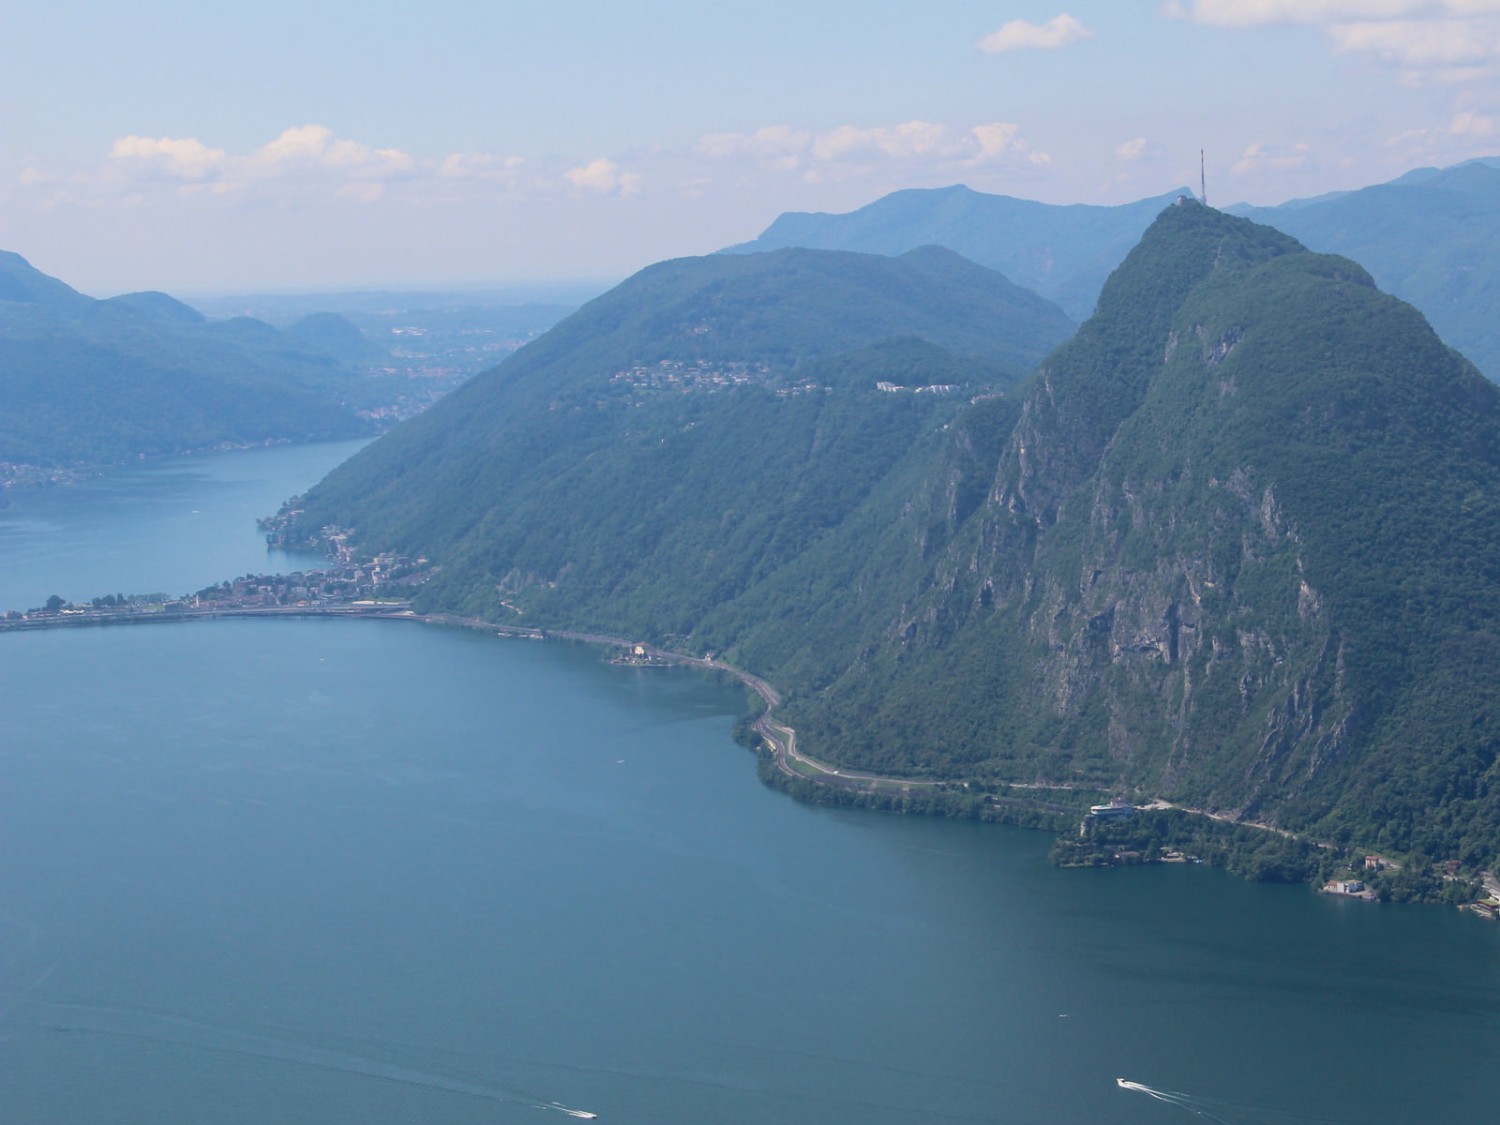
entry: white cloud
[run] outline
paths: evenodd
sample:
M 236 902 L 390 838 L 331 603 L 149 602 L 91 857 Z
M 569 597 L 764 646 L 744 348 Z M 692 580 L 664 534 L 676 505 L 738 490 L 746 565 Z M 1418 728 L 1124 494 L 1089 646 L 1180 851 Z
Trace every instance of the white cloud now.
M 1070 14 L 1061 13 L 1042 24 L 1034 24 L 1022 19 L 1012 20 L 978 42 L 978 49 L 989 54 L 1001 54 L 1016 50 L 1039 49 L 1059 49 L 1093 37 L 1095 33 Z
M 1415 68 L 1467 66 L 1500 58 L 1500 28 L 1494 21 L 1444 20 L 1425 21 L 1398 20 L 1378 22 L 1364 21 L 1330 25 L 1328 31 L 1336 50 L 1342 52 L 1371 52 L 1388 61 Z
M 633 195 L 640 191 L 641 176 L 635 173 L 623 172 L 615 162 L 601 157 L 585 165 L 568 170 L 565 174 L 567 180 L 576 187 L 587 189 L 606 194 Z
M 914 120 L 894 125 L 866 127 L 845 124 L 818 134 L 781 125 L 764 127 L 751 133 L 716 133 L 700 139 L 694 151 L 713 160 L 749 158 L 775 170 L 801 170 L 806 182 L 821 182 L 836 165 L 848 168 L 895 164 L 957 169 L 1023 156 L 1035 164 L 1039 155 L 1032 152 L 1015 122 L 988 122 L 961 130 L 942 123 Z
M 1389 163 L 1391 167 L 1401 169 L 1428 164 L 1443 166 L 1478 157 L 1493 155 L 1496 137 L 1500 135 L 1500 119 L 1477 110 L 1463 109 L 1453 115 L 1446 125 L 1409 129 L 1388 137 L 1384 143 L 1390 154 Z
M 708 134 L 686 149 L 641 148 L 626 157 L 617 153 L 532 161 L 517 156 L 467 150 L 423 155 L 340 136 L 327 126 L 311 123 L 285 128 L 264 143 L 235 153 L 191 137 L 122 136 L 96 165 L 61 170 L 33 162 L 20 168 L 11 185 L 35 205 L 140 206 L 186 200 L 232 208 L 242 202 L 421 205 L 534 200 L 562 195 L 700 198 L 712 192 L 744 193 L 754 185 L 865 182 L 886 188 L 999 177 L 1033 177 L 1051 164 L 1051 155 L 1036 150 L 1013 120 L 954 123 L 916 119 L 883 124 L 844 123 L 821 131 L 780 123 L 744 131 Z
M 265 144 L 238 155 L 191 137 L 122 136 L 113 143 L 105 160 L 93 166 L 63 170 L 34 164 L 23 169 L 16 181 L 41 206 L 63 203 L 138 205 L 157 200 L 247 196 L 270 200 L 313 199 L 371 202 L 399 191 L 402 198 L 412 202 L 474 198 L 493 199 L 497 193 L 547 189 L 545 176 L 528 174 L 523 158 L 482 153 L 456 153 L 436 158 L 420 158 L 395 147 L 380 147 L 337 135 L 324 125 L 308 124 L 286 129 Z M 637 189 L 638 177 L 619 173 L 614 190 L 630 193 Z
M 1141 159 L 1147 152 L 1148 142 L 1146 137 L 1142 136 L 1118 145 L 1115 150 L 1115 155 L 1120 161 L 1131 162 Z
M 355 183 L 363 185 L 411 174 L 418 164 L 412 156 L 393 148 L 377 149 L 356 141 L 337 138 L 326 126 L 308 125 L 287 129 L 275 139 L 246 156 L 235 156 L 191 138 L 128 136 L 117 139 L 111 148 L 105 177 L 108 181 L 127 184 L 167 179 L 201 187 L 212 184 L 218 195 L 237 189 L 249 181 L 316 176 L 333 179 L 336 184 Z M 367 185 L 353 194 L 363 198 L 371 194 Z
M 822 160 L 832 160 L 863 152 L 875 152 L 897 159 L 908 159 L 935 154 L 954 154 L 962 147 L 962 142 L 951 139 L 946 125 L 915 120 L 894 126 L 862 129 L 846 124 L 817 137 L 813 144 L 813 155 Z
M 357 172 L 361 180 L 409 173 L 417 163 L 410 155 L 393 148 L 375 149 L 356 141 L 336 138 L 330 129 L 317 125 L 307 125 L 287 129 L 273 141 L 256 150 L 243 164 L 244 173 L 254 176 L 278 176 L 316 171 Z
M 783 125 L 761 127 L 752 133 L 727 133 L 713 134 L 703 137 L 696 147 L 699 154 L 716 159 L 745 155 L 763 159 L 782 160 L 805 153 L 812 143 L 812 134 Z
M 200 180 L 220 170 L 225 165 L 226 155 L 225 150 L 208 147 L 195 138 L 152 138 L 132 135 L 116 140 L 109 155 L 114 160 L 135 165 L 139 171 L 163 173 L 186 180 Z
M 1455 115 L 1448 132 L 1453 136 L 1488 138 L 1496 133 L 1496 120 L 1489 116 L 1472 111 L 1462 111 Z
M 467 179 L 497 181 L 509 183 L 518 180 L 520 171 L 526 163 L 524 158 L 517 156 L 504 157 L 486 153 L 453 153 L 444 158 L 437 166 L 437 175 L 446 179 L 463 180 Z
M 1270 172 L 1284 172 L 1298 169 L 1304 165 L 1310 152 L 1310 146 L 1303 141 L 1284 148 L 1271 146 L 1258 142 L 1249 146 L 1232 168 L 1234 175 L 1242 176 Z
M 1347 22 L 1392 20 L 1410 16 L 1468 16 L 1500 13 L 1500 0 L 1191 0 L 1187 3 L 1173 2 L 1164 7 L 1165 14 L 1210 26 L 1245 28 L 1281 24 L 1298 24 L 1320 26 Z
M 973 126 L 969 132 L 979 147 L 975 159 L 989 159 L 998 158 L 1024 142 L 1018 142 L 1019 124 L 1002 121 Z
M 1397 83 L 1410 88 L 1470 85 L 1492 77 L 1500 60 L 1500 0 L 1189 0 L 1170 0 L 1163 10 L 1166 15 L 1210 26 L 1233 29 L 1296 25 L 1322 29 L 1335 53 L 1369 55 L 1397 68 Z
M 283 167 L 302 162 L 316 162 L 326 150 L 332 137 L 332 131 L 326 127 L 315 125 L 306 125 L 287 129 L 274 140 L 256 150 L 251 159 L 268 168 Z

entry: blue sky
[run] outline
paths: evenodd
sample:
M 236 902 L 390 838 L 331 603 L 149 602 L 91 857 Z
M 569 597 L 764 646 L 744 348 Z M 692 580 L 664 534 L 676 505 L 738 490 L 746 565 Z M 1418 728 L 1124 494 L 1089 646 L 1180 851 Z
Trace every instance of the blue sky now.
M 1500 152 L 1500 0 L 1068 0 L 1064 3 L 720 2 L 427 3 L 266 2 L 245 6 L 139 0 L 133 5 L 53 0 L 0 15 L 0 244 L 96 296 L 146 287 L 188 293 L 620 278 L 648 263 L 752 238 L 783 210 L 848 211 L 895 189 L 965 183 L 976 189 L 1056 202 L 1122 203 L 1197 182 L 1199 147 L 1207 150 L 1210 201 L 1270 203 L 1387 180 L 1410 169 Z

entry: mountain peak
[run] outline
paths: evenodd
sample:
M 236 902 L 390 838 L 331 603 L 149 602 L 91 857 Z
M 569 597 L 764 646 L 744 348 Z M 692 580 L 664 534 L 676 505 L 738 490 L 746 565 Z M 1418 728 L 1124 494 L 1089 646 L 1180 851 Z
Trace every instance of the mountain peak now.
M 1313 253 L 1280 232 L 1187 201 L 1160 214 L 1106 285 L 1098 314 L 1048 360 L 1025 393 L 993 467 L 975 469 L 989 497 L 926 577 L 927 595 L 903 607 L 868 666 L 891 670 L 871 685 L 850 681 L 828 700 L 830 728 L 866 712 L 875 735 L 848 765 L 871 769 L 917 735 L 898 716 L 941 685 L 958 720 L 923 732 L 955 775 L 981 761 L 996 776 L 1071 782 L 1096 769 L 1095 779 L 1305 830 L 1358 823 L 1369 839 L 1408 849 L 1420 822 L 1418 777 L 1462 772 L 1469 746 L 1497 737 L 1500 690 L 1465 669 L 1500 659 L 1500 582 L 1485 560 L 1500 554 L 1500 525 L 1485 497 L 1500 493 L 1500 392 L 1439 340 L 1417 311 L 1375 288 L 1368 273 L 1345 258 Z M 1500 839 L 1486 803 L 1453 795 L 1443 815 L 1495 849 Z M 936 522 L 961 479 L 955 466 L 932 474 L 945 488 L 912 522 Z M 1002 714 L 997 727 L 975 727 L 973 714 Z M 1485 734 L 1467 731 L 1465 716 L 1484 715 Z M 1370 809 L 1401 807 L 1400 818 L 1371 818 Z
M 0 251 L 0 301 L 50 305 L 82 305 L 92 300 L 63 282 L 37 270 L 22 255 L 9 251 Z
M 1070 316 L 1080 320 L 1091 311 L 1106 274 L 1136 242 L 1151 218 L 1175 197 L 1175 193 L 1118 206 L 1079 205 L 1060 207 L 1014 197 L 978 192 L 961 184 L 942 188 L 903 189 L 846 214 L 786 213 L 777 218 L 756 240 L 726 249 L 725 253 L 744 253 L 794 246 L 900 255 L 925 245 L 940 244 L 1059 304 Z
M 205 322 L 204 316 L 196 310 L 165 293 L 157 291 L 143 291 L 125 294 L 103 301 L 100 305 L 130 310 L 150 320 L 166 322 L 181 325 L 197 325 Z

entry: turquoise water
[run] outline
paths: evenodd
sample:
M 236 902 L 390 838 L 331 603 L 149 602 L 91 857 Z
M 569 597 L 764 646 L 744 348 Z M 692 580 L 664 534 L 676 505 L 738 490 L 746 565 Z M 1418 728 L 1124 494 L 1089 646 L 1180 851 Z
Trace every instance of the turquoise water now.
M 1407 1122 L 1489 1117 L 1500 1036 L 1500 928 L 1439 908 L 1379 908 L 1244 882 L 1198 867 L 1066 872 L 1049 867 L 1043 834 L 801 806 L 755 783 L 753 759 L 727 737 L 742 694 L 685 670 L 613 668 L 590 649 L 392 622 L 242 620 L 0 635 L 0 1119 L 9 1122 L 549 1122 L 571 1107 L 610 1122 Z M 1116 1086 L 1117 1076 L 1188 1097 L 1177 1103 Z

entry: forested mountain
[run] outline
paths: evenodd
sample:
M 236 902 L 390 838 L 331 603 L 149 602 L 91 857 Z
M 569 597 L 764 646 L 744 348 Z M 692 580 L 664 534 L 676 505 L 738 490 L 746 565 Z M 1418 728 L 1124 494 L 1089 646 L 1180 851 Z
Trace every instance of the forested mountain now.
M 985 370 L 938 350 L 956 337 L 933 326 L 924 340 L 876 340 L 836 356 L 795 357 L 776 344 L 830 329 L 755 317 L 774 302 L 728 300 L 710 265 L 671 262 L 647 271 L 334 473 L 307 498 L 303 527 L 340 523 L 365 547 L 422 551 L 442 564 L 426 603 L 535 625 L 588 626 L 723 654 L 782 686 L 803 749 L 845 766 L 907 775 L 1093 787 L 1183 802 L 1368 846 L 1492 861 L 1500 845 L 1500 393 L 1403 302 L 1381 293 L 1354 262 L 1309 252 L 1288 235 L 1187 202 L 1165 209 L 1103 290 L 1096 315 L 1011 395 L 974 394 Z M 740 261 L 768 286 L 773 263 L 863 260 L 769 255 Z M 963 396 L 874 390 L 927 380 L 967 384 Z M 977 325 L 971 307 L 955 315 L 955 332 Z M 830 305 L 826 323 L 850 324 Z
M 398 408 L 388 412 L 397 417 L 410 417 L 475 374 L 492 367 L 521 346 L 546 331 L 608 286 L 539 284 L 492 289 L 327 291 L 298 294 L 250 294 L 194 298 L 193 307 L 215 320 L 244 315 L 266 321 L 308 347 L 348 363 L 377 370 L 396 393 L 389 398 Z
M 1055 205 L 979 192 L 959 185 L 938 189 L 911 189 L 895 192 L 848 214 L 784 213 L 758 239 L 727 249 L 722 253 L 751 253 L 786 247 L 806 247 L 896 255 L 927 244 L 944 246 L 1054 301 L 1077 321 L 1090 315 L 1103 281 L 1136 242 L 1154 217 L 1178 192 L 1121 206 Z
M 1349 256 L 1367 268 L 1381 288 L 1416 305 L 1447 343 L 1459 349 L 1492 379 L 1500 379 L 1500 261 L 1490 250 L 1500 241 L 1500 168 L 1484 160 L 1442 169 L 1421 169 L 1386 184 L 1268 207 L 1236 206 L 1228 210 L 1288 232 L 1313 250 Z M 894 254 L 925 244 L 940 244 L 999 271 L 1061 305 L 1076 320 L 1090 316 L 1102 283 L 1173 194 L 1116 207 L 1059 206 L 954 188 L 898 191 L 848 214 L 783 213 L 760 237 L 725 253 L 795 245 Z
M 1166 211 L 1106 286 L 1097 315 L 1041 367 L 1014 423 L 984 434 L 997 456 L 975 458 L 973 441 L 955 442 L 893 526 L 887 559 L 912 558 L 938 533 L 951 541 L 928 565 L 908 564 L 914 580 L 877 630 L 864 632 L 834 679 L 799 702 L 799 730 L 837 760 L 875 769 L 1115 787 L 1376 846 L 1487 860 L 1500 852 L 1500 502 L 1500 392 L 1438 339 L 1414 309 L 1380 292 L 1353 262 L 1310 253 L 1285 235 L 1189 203 Z M 987 499 L 966 519 L 950 499 L 966 480 Z M 851 567 L 838 584 L 857 587 L 874 568 Z
M 669 261 L 644 270 L 337 470 L 306 498 L 305 529 L 332 523 L 357 528 L 359 541 L 445 560 L 427 597 L 475 612 L 495 613 L 502 599 L 533 615 L 656 634 L 688 632 L 714 606 L 738 596 L 827 534 L 970 397 L 1008 386 L 1073 329 L 1057 307 L 950 252 L 930 247 L 899 258 L 807 250 Z
M 137 293 L 97 301 L 34 269 L 19 255 L 0 252 L 0 462 L 44 471 L 57 467 L 92 466 L 225 444 L 332 439 L 374 431 L 357 411 L 380 402 L 380 391 L 352 362 L 362 336 L 347 320 L 323 318 L 286 334 L 248 317 L 214 322 L 163 293 Z
M 1493 379 L 1500 379 L 1500 264 L 1492 250 L 1500 241 L 1500 168 L 1478 160 L 1446 169 L 1420 169 L 1389 183 L 1311 200 L 1295 201 L 1272 208 L 1234 208 L 1235 212 L 1282 229 L 1316 250 L 1344 254 L 1366 266 L 1381 287 L 1418 307 L 1444 340 L 1460 350 Z

